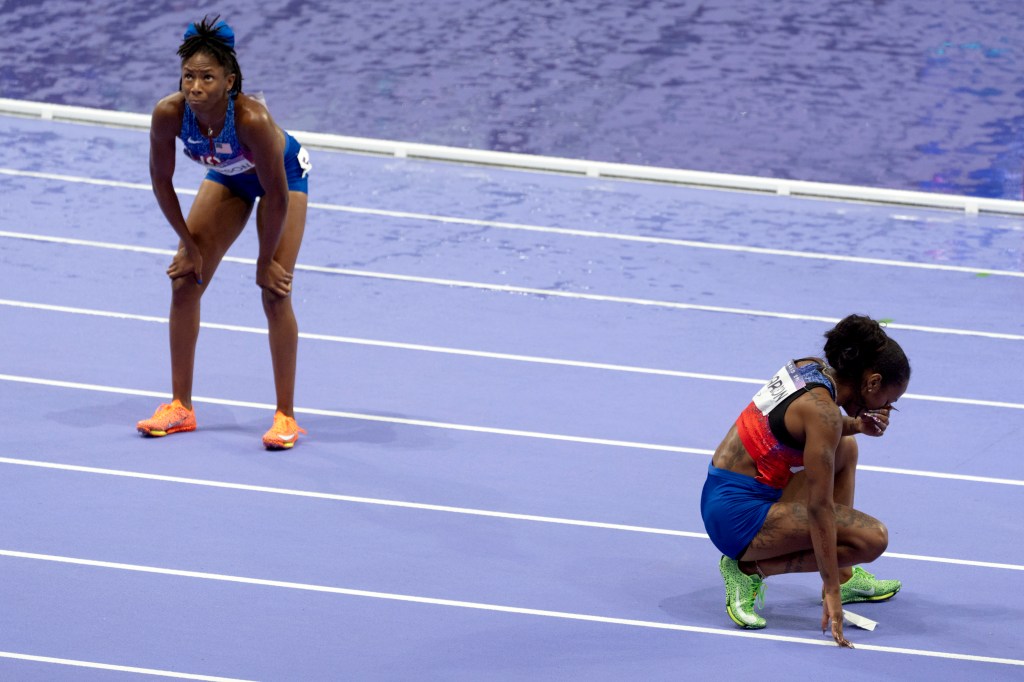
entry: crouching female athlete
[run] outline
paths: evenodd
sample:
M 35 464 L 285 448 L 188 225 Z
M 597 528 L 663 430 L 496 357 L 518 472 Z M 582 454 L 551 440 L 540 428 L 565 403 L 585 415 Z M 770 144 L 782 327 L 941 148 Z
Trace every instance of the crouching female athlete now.
M 200 300 L 227 250 L 241 232 L 259 198 L 256 215 L 259 244 L 255 281 L 262 291 L 262 302 L 268 323 L 277 410 L 272 426 L 262 438 L 267 449 L 292 448 L 301 432 L 294 419 L 293 406 L 298 330 L 291 303 L 292 279 L 306 220 L 309 156 L 293 137 L 277 126 L 261 100 L 242 94 L 242 75 L 234 52 L 234 33 L 227 24 L 214 18 L 189 25 L 178 51 L 181 61 L 179 90 L 159 101 L 152 114 L 150 166 L 154 194 L 164 215 L 180 239 L 178 250 L 166 272 L 171 279 L 170 346 L 173 401 L 159 407 L 152 418 L 137 423 L 138 432 L 151 437 L 196 429 L 196 420 L 191 404 L 195 350 L 200 326 Z M 187 157 L 209 169 L 185 220 L 172 183 L 176 153 L 176 138 L 182 139 Z
M 755 600 L 763 599 L 763 579 L 776 574 L 819 571 L 823 581 L 822 631 L 831 623 L 832 638 L 841 646 L 852 646 L 843 635 L 842 603 L 885 600 L 896 594 L 902 585 L 897 580 L 878 580 L 855 564 L 872 561 L 883 553 L 889 541 L 884 523 L 853 508 L 858 447 L 853 435 L 883 436 L 894 404 L 907 388 L 911 370 L 905 354 L 874 319 L 851 314 L 826 333 L 825 360 L 809 358 L 788 362 L 753 398 L 714 453 L 701 497 L 702 515 L 710 538 L 722 553 L 719 569 L 725 581 L 727 614 L 742 628 L 764 628 L 766 620 L 754 611 Z

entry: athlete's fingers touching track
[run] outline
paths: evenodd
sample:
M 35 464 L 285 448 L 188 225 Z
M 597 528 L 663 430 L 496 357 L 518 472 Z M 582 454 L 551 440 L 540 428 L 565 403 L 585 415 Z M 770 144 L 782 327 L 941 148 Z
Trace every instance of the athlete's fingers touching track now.
M 837 645 L 844 648 L 855 648 L 852 642 L 846 639 L 843 633 L 842 618 L 832 620 L 832 636 Z
M 836 644 L 841 647 L 848 648 L 854 648 L 852 643 L 845 638 L 843 631 L 843 612 L 840 598 L 838 594 L 831 594 L 826 596 L 823 602 L 822 622 L 821 623 L 823 634 L 828 627 L 831 620 L 831 634 Z

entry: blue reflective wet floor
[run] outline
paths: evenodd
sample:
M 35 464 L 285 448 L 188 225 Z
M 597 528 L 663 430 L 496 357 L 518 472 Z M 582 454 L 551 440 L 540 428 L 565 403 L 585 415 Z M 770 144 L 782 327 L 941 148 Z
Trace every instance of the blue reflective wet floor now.
M 862 3 L 737 0 L 634 0 L 600 3 L 468 0 L 457 3 L 396 0 L 384 3 L 262 2 L 256 12 L 250 2 L 226 0 L 216 7 L 235 28 L 246 90 L 265 92 L 278 121 L 291 129 L 657 166 L 1015 199 L 1021 199 L 1024 130 L 1023 5 L 999 0 L 938 3 L 925 0 Z M 211 9 L 207 4 L 187 1 L 79 3 L 8 0 L 0 13 L 0 96 L 146 113 L 176 86 L 178 63 L 175 53 L 185 26 Z

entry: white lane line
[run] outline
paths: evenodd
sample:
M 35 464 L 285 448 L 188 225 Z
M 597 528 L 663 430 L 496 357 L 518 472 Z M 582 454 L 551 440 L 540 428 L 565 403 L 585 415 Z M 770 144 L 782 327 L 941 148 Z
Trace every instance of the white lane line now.
M 890 552 L 885 552 L 883 556 L 890 558 L 939 563 L 975 567 L 1004 569 L 1011 570 L 1024 571 L 1024 566 L 1015 564 L 987 562 L 929 556 Z
M 576 229 L 435 215 L 411 212 L 366 208 L 313 202 L 308 206 L 324 210 L 385 217 L 531 232 L 689 248 L 829 261 L 962 273 L 974 275 L 991 275 L 1024 278 L 1024 272 L 991 269 L 935 263 L 926 263 L 823 253 L 748 246 L 670 238 Z
M 174 255 L 177 251 L 172 249 L 113 243 L 66 237 L 62 237 L 33 233 L 28 233 L 0 230 L 0 237 L 48 243 L 90 247 L 111 250 L 158 255 Z
M 329 493 L 166 475 L 6 457 L 0 457 L 0 464 L 5 464 L 55 470 L 171 483 L 314 499 L 400 508 L 541 523 L 707 540 L 707 533 L 573 519 L 422 503 Z M 1024 565 L 887 552 L 882 555 L 891 558 L 998 569 L 1024 571 Z
M 0 549 L 0 556 L 14 558 L 178 577 L 366 598 L 530 616 L 702 634 L 787 642 L 820 646 L 836 646 L 830 639 L 787 636 L 733 629 L 724 629 L 594 615 L 457 600 L 436 598 L 258 578 L 87 559 Z M 1015 666 L 1024 666 L 1024 660 L 947 652 L 863 644 L 856 644 L 862 650 Z
M 252 682 L 252 681 L 233 678 L 195 674 L 131 666 L 111 664 L 87 661 L 0 651 L 0 658 L 19 660 L 84 668 L 96 669 L 178 679 L 195 680 L 200 680 L 208 682 Z
M 71 175 L 21 170 L 6 168 L 0 168 L 0 175 L 65 182 L 123 189 L 143 190 L 148 192 L 152 192 L 152 185 L 148 183 L 138 183 Z M 195 195 L 197 190 L 186 192 Z
M 495 427 L 490 427 L 395 417 L 313 408 L 295 408 L 295 413 L 377 422 L 500 435 L 650 450 L 705 455 L 713 453 L 706 449 L 618 440 L 566 435 Z M 45 379 L 4 374 L 0 374 L 0 381 L 7 381 L 73 389 L 158 398 L 169 401 L 171 395 L 165 392 L 123 388 L 92 384 Z M 193 396 L 193 402 L 260 409 L 273 411 L 276 407 L 272 404 L 207 397 Z
M 385 341 L 305 332 L 299 332 L 300 338 L 358 345 L 381 347 L 534 363 L 607 370 L 757 385 L 762 385 L 766 379 L 761 379 L 604 363 L 570 360 L 427 345 Z M 0 299 L 0 305 L 29 309 L 167 324 L 168 318 L 110 311 Z M 1017 409 L 1024 409 L 1024 403 L 1019 403 L 907 393 L 903 398 L 937 402 Z M 202 322 L 201 327 L 212 329 L 266 335 L 268 330 L 262 328 L 207 322 Z
M 977 267 L 907 261 L 750 246 L 628 234 L 479 219 L 315 202 L 310 202 L 309 209 L 410 220 L 577 237 L 721 251 L 871 265 L 963 273 L 968 274 L 1024 278 L 1024 272 Z M 59 174 L 0 168 L 0 174 L 11 176 L 138 190 L 151 191 L 151 185 Z M 196 195 L 196 190 L 178 189 L 179 194 Z
M 895 474 L 952 480 L 1024 486 L 1024 481 L 1019 480 L 962 474 L 955 474 L 881 466 L 861 464 L 859 462 L 856 469 L 873 472 Z
M 704 539 L 709 539 L 705 533 L 562 518 L 413 502 L 273 487 L 121 470 L 4 457 L 0 457 L 0 464 L 4 464 L 163 482 L 314 499 L 458 514 L 521 521 L 525 521 L 670 536 Z
M 607 439 L 492 427 L 385 416 L 315 408 L 297 407 L 295 413 L 377 422 L 461 431 L 579 443 L 709 456 L 714 453 L 712 449 Z M 14 375 L 0 373 L 0 381 L 145 397 L 170 400 L 171 394 L 161 391 L 135 389 Z M 857 468 L 867 471 L 953 480 L 1019 486 L 1024 486 L 1024 480 L 922 471 L 859 464 Z M 210 397 L 194 396 L 193 402 L 273 411 L 277 408 L 272 404 Z
M 705 305 L 670 301 L 564 291 L 441 278 L 427 277 L 323 266 L 304 265 L 300 263 L 294 268 L 298 271 L 441 286 L 598 302 L 634 305 L 660 308 L 790 320 L 820 322 L 835 325 L 841 318 L 747 308 Z M 0 230 L 0 237 L 159 255 L 174 256 L 175 250 L 17 232 Z M 1024 334 L 985 331 L 888 322 L 886 328 L 926 333 L 976 337 L 1018 341 L 1024 340 Z M 254 258 L 226 256 L 221 261 L 252 266 L 257 263 Z
M 946 403 L 950 403 L 989 407 L 1001 407 L 1013 409 L 1024 409 L 1024 403 L 1017 403 L 1002 401 L 993 401 L 976 399 L 948 397 L 920 394 L 906 393 L 902 398 L 907 399 Z
M 523 362 L 656 375 L 758 385 L 766 383 L 764 379 L 752 379 L 722 375 L 653 368 L 607 363 L 603 363 L 504 353 L 410 343 L 397 342 L 305 332 L 300 332 L 298 338 L 348 344 L 446 354 Z M 0 298 L 1 306 L 128 320 L 168 324 L 169 318 L 67 306 L 35 303 Z M 269 332 L 264 328 L 208 322 L 201 322 L 201 327 L 210 329 L 264 335 Z
M 396 342 L 305 332 L 299 332 L 299 338 L 339 343 L 408 350 L 522 362 L 655 375 L 762 386 L 767 379 L 749 378 L 616 364 L 570 360 L 546 357 L 503 353 L 437 346 Z M 169 318 L 58 305 L 35 303 L 0 298 L 0 306 L 145 322 L 168 324 Z M 945 403 L 1024 410 L 1024 403 L 1019 403 L 907 393 L 902 398 Z M 208 322 L 200 322 L 203 328 L 252 334 L 267 335 L 268 331 L 264 328 Z

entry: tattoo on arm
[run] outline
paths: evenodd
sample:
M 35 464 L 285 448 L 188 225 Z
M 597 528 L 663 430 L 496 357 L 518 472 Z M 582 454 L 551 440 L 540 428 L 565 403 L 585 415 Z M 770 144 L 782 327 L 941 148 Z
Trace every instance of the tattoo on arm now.
M 831 400 L 827 400 L 812 390 L 809 394 L 812 398 L 817 415 L 821 420 L 823 424 L 835 431 L 842 432 L 843 424 L 842 416 L 837 407 Z

